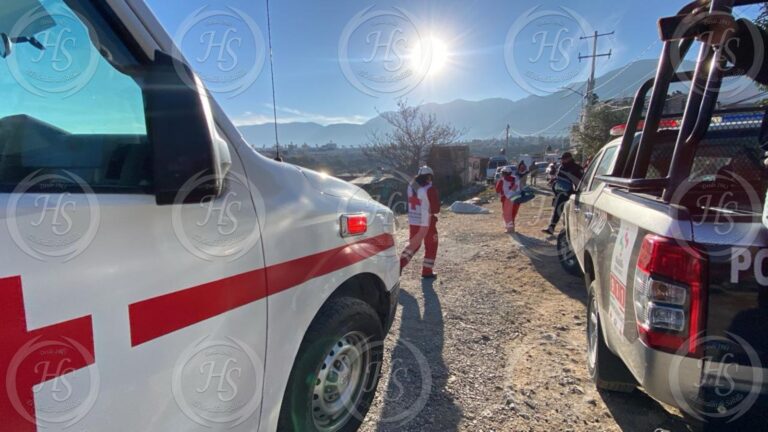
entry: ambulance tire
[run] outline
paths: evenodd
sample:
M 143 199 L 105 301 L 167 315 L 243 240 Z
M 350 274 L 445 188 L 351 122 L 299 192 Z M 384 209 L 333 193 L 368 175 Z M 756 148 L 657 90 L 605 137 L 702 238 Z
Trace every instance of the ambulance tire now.
M 329 302 L 321 308 L 304 337 L 291 372 L 282 404 L 278 426 L 278 431 L 295 431 L 299 432 L 323 430 L 353 431 L 357 430 L 372 404 L 380 375 L 383 356 L 383 341 L 385 334 L 381 321 L 374 309 L 364 301 L 355 298 L 343 297 Z M 326 404 L 326 386 L 331 385 L 331 393 L 337 389 L 333 384 L 329 370 L 335 370 L 331 364 L 340 365 L 359 361 L 361 373 L 353 375 L 359 378 L 344 377 L 343 382 L 349 384 L 347 388 L 356 388 L 351 393 L 347 390 L 339 391 L 343 395 L 355 395 L 337 399 L 351 402 L 339 404 L 345 408 L 338 416 L 338 423 L 331 422 L 335 416 L 325 416 L 334 413 L 327 407 L 335 405 L 336 400 Z M 355 348 L 351 340 L 359 341 L 359 345 Z M 339 364 L 337 356 L 345 355 Z M 343 373 L 335 375 L 337 383 L 339 378 Z
M 609 349 L 604 339 L 596 295 L 597 281 L 592 281 L 590 286 L 587 309 L 587 360 L 588 372 L 597 389 L 612 392 L 631 393 L 636 389 L 637 385 L 631 373 L 621 359 Z

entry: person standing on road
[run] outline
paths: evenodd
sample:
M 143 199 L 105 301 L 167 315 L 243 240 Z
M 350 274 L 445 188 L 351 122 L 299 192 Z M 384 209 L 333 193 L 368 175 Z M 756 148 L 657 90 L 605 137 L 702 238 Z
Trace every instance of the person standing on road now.
M 512 201 L 514 197 L 520 194 L 521 187 L 519 178 L 513 174 L 513 169 L 509 166 L 505 166 L 501 172 L 501 177 L 496 185 L 496 192 L 499 194 L 502 205 L 502 214 L 507 233 L 515 233 L 515 220 L 521 204 Z
M 569 200 L 570 196 L 574 193 L 577 186 L 583 175 L 583 168 L 575 162 L 574 158 L 570 152 L 564 152 L 561 157 L 561 163 L 556 175 L 551 182 L 555 196 L 553 203 L 554 207 L 549 226 L 541 231 L 550 235 L 554 235 L 555 229 L 561 217 L 565 203 Z
M 418 174 L 409 186 L 407 191 L 408 199 L 408 218 L 410 229 L 410 237 L 407 245 L 401 254 L 400 263 L 401 272 L 406 266 L 424 243 L 425 251 L 422 270 L 422 277 L 426 279 L 433 279 L 437 277 L 434 269 L 438 246 L 438 234 L 436 226 L 438 219 L 436 215 L 440 212 L 440 202 L 439 193 L 432 183 L 434 174 L 432 169 L 427 166 L 419 168 Z
M 519 185 L 522 190 L 527 184 L 527 177 L 530 173 L 530 171 L 525 163 L 522 159 L 517 166 L 517 171 L 516 176 L 519 181 Z
M 550 163 L 546 169 L 545 173 L 546 173 L 548 183 L 551 184 L 556 174 L 557 170 L 556 164 L 554 162 Z

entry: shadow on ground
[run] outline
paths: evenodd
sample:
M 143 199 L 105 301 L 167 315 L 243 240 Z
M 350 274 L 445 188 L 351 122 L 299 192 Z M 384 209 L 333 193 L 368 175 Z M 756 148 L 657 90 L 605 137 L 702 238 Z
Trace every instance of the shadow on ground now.
M 461 411 L 447 391 L 446 386 L 449 374 L 443 358 L 444 338 L 444 323 L 440 300 L 433 287 L 434 281 L 424 280 L 422 286 L 424 301 L 424 311 L 422 315 L 416 298 L 403 289 L 400 295 L 400 302 L 402 313 L 399 337 L 392 353 L 389 376 L 382 378 L 386 384 L 382 409 L 377 431 L 402 431 L 406 430 L 421 431 L 456 431 L 461 417 Z
M 636 390 L 632 393 L 623 393 L 600 391 L 600 396 L 616 422 L 623 432 L 647 432 L 637 425 L 655 424 L 658 430 L 674 432 L 685 432 L 690 430 L 688 425 L 681 418 L 670 413 L 659 403 L 640 390 Z
M 559 290 L 570 297 L 576 299 L 586 306 L 587 293 L 584 287 L 584 283 L 582 279 L 571 275 L 565 272 L 561 266 L 557 254 L 556 246 L 552 243 L 536 238 L 519 233 L 511 234 L 511 238 L 520 245 L 520 252 L 526 255 L 538 273 Z

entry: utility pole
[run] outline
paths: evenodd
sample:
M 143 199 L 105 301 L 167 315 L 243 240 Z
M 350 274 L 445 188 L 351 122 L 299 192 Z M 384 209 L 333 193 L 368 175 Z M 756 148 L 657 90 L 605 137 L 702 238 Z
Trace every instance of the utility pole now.
M 508 123 L 506 126 L 506 139 L 505 152 L 509 158 L 509 140 L 510 126 Z
M 583 55 L 579 54 L 579 61 L 586 59 L 590 59 L 592 60 L 590 77 L 587 86 L 587 90 L 585 96 L 586 101 L 585 104 L 587 111 L 593 105 L 594 99 L 595 82 L 596 60 L 599 57 L 606 57 L 610 58 L 612 54 L 612 49 L 607 53 L 597 54 L 598 42 L 598 38 L 612 35 L 616 32 L 605 33 L 601 34 L 596 30 L 592 36 L 584 36 L 580 37 L 580 40 L 584 40 L 593 39 L 592 55 Z

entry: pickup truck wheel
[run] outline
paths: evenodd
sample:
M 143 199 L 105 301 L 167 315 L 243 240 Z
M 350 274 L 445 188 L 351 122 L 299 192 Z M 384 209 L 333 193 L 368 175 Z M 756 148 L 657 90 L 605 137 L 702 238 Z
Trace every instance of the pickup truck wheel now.
M 621 359 L 609 350 L 605 342 L 602 332 L 601 323 L 595 295 L 597 282 L 592 280 L 589 291 L 587 329 L 587 341 L 588 345 L 587 358 L 588 373 L 599 390 L 628 393 L 634 391 L 636 384 L 631 374 Z
M 568 273 L 575 276 L 581 276 L 582 272 L 574 252 L 571 247 L 565 230 L 562 230 L 557 237 L 557 249 L 559 261 L 564 270 Z
M 323 307 L 309 328 L 300 347 L 284 396 L 278 426 L 279 431 L 313 431 L 332 432 L 357 430 L 371 405 L 379 379 L 383 348 L 384 331 L 380 320 L 373 308 L 363 301 L 352 298 L 341 298 L 330 302 Z

